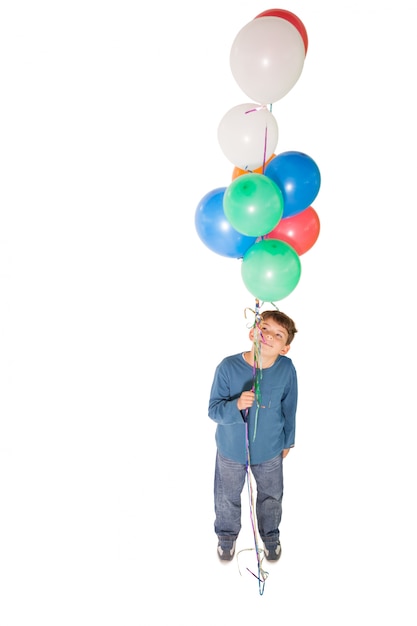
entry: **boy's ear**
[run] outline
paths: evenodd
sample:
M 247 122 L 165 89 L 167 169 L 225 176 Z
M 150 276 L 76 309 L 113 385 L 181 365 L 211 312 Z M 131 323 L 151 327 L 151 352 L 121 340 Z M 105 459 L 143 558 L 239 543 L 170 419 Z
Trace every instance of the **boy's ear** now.
M 254 329 L 253 326 L 250 330 L 249 334 L 249 338 L 252 342 L 254 339 Z
M 285 355 L 287 354 L 290 349 L 291 346 L 290 345 L 286 345 L 281 351 L 280 354 Z

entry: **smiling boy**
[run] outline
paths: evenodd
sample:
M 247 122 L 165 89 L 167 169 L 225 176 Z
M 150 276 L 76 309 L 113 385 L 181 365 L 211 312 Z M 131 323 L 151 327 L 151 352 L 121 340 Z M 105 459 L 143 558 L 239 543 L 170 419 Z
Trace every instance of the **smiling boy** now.
M 215 532 L 218 538 L 217 554 L 221 561 L 230 561 L 234 557 L 237 538 L 241 528 L 241 494 L 245 482 L 247 465 L 250 457 L 250 467 L 257 486 L 256 512 L 259 532 L 264 545 L 264 553 L 267 560 L 276 561 L 281 557 L 281 549 L 279 528 L 282 512 L 283 482 L 283 471 L 282 462 L 295 443 L 295 425 L 298 391 L 296 371 L 291 359 L 286 356 L 297 330 L 294 321 L 284 313 L 276 310 L 262 312 L 258 324 L 250 329 L 249 338 L 252 343 L 251 350 L 226 357 L 217 365 L 210 393 L 208 416 L 217 424 L 215 438 L 217 447 L 214 484 Z

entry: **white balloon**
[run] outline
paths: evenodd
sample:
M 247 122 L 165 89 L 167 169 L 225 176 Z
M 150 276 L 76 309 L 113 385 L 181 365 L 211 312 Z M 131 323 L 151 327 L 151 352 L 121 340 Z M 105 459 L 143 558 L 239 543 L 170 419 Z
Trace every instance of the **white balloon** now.
M 302 72 L 305 58 L 305 48 L 303 40 L 298 30 L 292 23 L 285 19 L 273 16 L 254 19 L 243 27 L 237 35 L 232 45 L 230 56 L 230 64 L 233 75 L 238 85 L 248 97 L 259 103 L 266 104 L 271 104 L 281 99 L 291 90 L 298 80 Z
M 234 107 L 225 114 L 218 127 L 218 140 L 224 154 L 232 164 L 243 170 L 252 171 L 263 166 L 275 151 L 278 141 L 278 125 L 274 116 L 267 108 L 256 103 L 244 103 Z

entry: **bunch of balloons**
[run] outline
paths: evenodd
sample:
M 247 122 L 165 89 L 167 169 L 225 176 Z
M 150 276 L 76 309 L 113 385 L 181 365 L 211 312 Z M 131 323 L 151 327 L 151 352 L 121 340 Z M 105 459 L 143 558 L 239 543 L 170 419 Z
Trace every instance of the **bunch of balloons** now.
M 280 9 L 270 9 L 261 13 L 239 31 L 232 45 L 230 56 L 230 65 L 234 79 L 250 101 L 235 106 L 224 115 L 218 126 L 218 141 L 224 154 L 234 167 L 230 185 L 209 191 L 200 201 L 195 212 L 195 224 L 198 235 L 204 244 L 214 252 L 223 256 L 242 260 L 241 275 L 246 288 L 257 300 L 275 302 L 288 296 L 299 283 L 301 272 L 300 256 L 307 252 L 316 242 L 320 231 L 320 220 L 312 205 L 320 189 L 321 178 L 318 166 L 308 154 L 296 151 L 277 153 L 278 137 L 278 124 L 272 112 L 272 104 L 284 97 L 293 87 L 301 75 L 308 46 L 307 32 L 301 20 L 291 12 Z

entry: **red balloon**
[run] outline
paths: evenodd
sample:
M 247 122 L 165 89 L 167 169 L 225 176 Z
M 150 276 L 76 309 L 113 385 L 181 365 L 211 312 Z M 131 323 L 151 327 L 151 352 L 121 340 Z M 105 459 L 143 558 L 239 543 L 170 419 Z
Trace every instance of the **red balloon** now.
M 308 45 L 308 39 L 307 32 L 304 25 L 300 19 L 296 15 L 291 12 L 287 10 L 279 9 L 270 9 L 263 12 L 257 15 L 255 19 L 262 17 L 272 16 L 285 19 L 291 23 L 292 25 L 296 27 L 302 37 L 305 49 L 305 53 L 307 53 Z
M 314 245 L 318 238 L 320 230 L 320 223 L 319 218 L 315 210 L 311 206 L 306 209 L 292 216 L 280 220 L 275 228 L 264 237 L 268 239 L 277 239 L 285 242 L 292 246 L 299 255 L 301 255 L 308 251 Z

